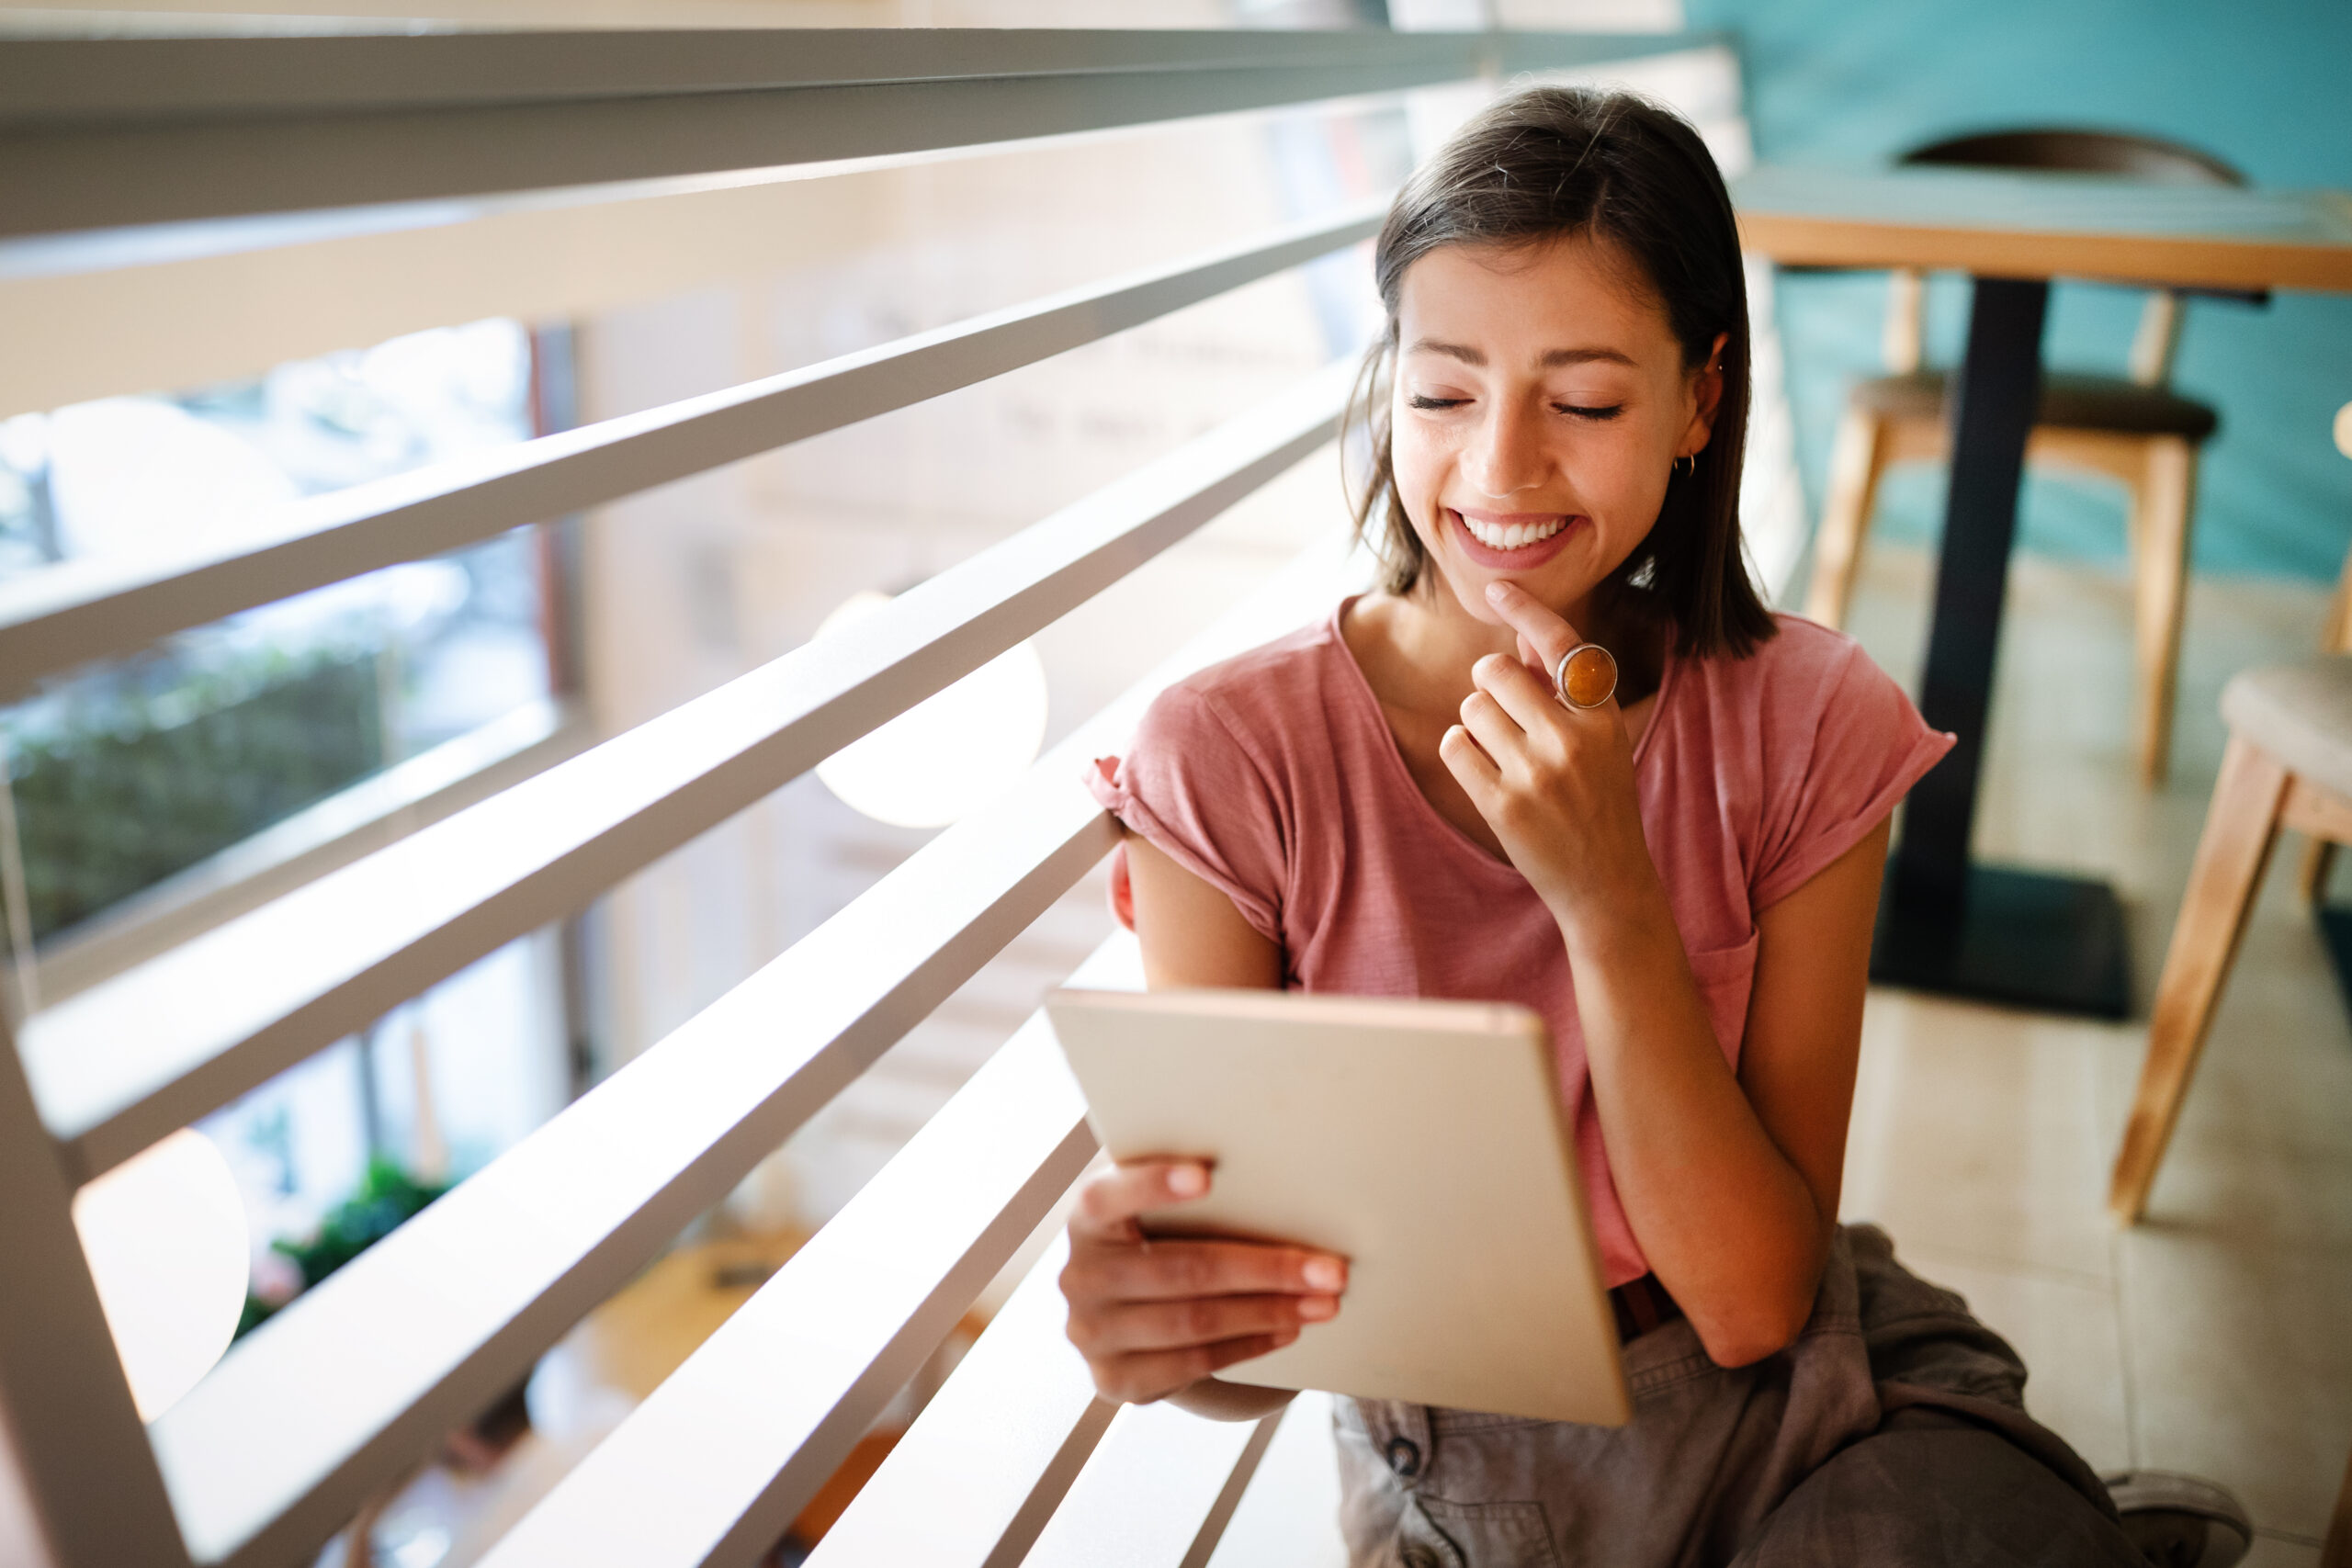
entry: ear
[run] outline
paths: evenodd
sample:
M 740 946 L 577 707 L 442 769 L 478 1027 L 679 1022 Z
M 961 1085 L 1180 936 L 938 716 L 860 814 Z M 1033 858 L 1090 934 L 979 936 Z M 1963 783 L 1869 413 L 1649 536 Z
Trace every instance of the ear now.
M 1717 334 L 1702 367 L 1689 373 L 1694 407 L 1679 455 L 1691 456 L 1708 445 L 1724 391 L 1723 355 L 1729 340 L 1727 332 Z

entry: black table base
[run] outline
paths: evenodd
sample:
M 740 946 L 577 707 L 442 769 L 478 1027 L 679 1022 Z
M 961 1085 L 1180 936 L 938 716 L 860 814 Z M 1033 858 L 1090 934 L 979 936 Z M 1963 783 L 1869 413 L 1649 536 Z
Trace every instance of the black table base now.
M 2105 882 L 1978 864 L 1970 868 L 1962 900 L 1956 911 L 1945 898 L 1906 903 L 1898 886 L 1891 883 L 1882 902 L 1871 967 L 1872 982 L 2029 1009 L 2122 1020 L 2130 1008 L 2128 950 L 2121 909 L 2112 890 Z
M 2327 905 L 2316 910 L 2316 921 L 2348 1008 L 2352 1008 L 2352 908 L 2339 905 Z
M 2129 1006 L 2128 964 L 2120 906 L 2105 883 L 1973 863 L 1970 846 L 2026 446 L 2039 407 L 2040 348 L 2050 289 L 2045 280 L 1976 278 L 1965 355 L 1952 387 L 1950 486 L 1919 707 L 1928 723 L 1957 737 L 1955 747 L 1913 790 L 1886 880 L 1872 960 L 1872 979 L 1888 984 L 2044 1010 L 2121 1018 Z

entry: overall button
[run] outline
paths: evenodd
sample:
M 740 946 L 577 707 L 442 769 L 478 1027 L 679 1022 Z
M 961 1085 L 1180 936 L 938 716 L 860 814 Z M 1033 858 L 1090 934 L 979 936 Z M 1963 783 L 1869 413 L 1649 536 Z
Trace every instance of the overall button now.
M 1422 1458 L 1419 1449 L 1411 1439 L 1401 1435 L 1391 1438 L 1386 1446 L 1385 1456 L 1394 1472 L 1401 1478 L 1410 1479 L 1419 1473 L 1421 1467 Z

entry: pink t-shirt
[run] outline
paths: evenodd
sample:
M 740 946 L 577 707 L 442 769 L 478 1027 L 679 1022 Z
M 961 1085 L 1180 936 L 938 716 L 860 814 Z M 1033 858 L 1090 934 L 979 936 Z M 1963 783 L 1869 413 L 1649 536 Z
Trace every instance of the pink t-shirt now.
M 1589 1075 L 1565 943 L 1552 915 L 1522 876 L 1439 815 L 1408 773 L 1385 717 L 1338 629 L 1345 603 L 1327 621 L 1205 670 L 1163 692 L 1145 716 L 1123 761 L 1101 761 L 1091 782 L 1097 798 L 1127 826 L 1229 896 L 1247 921 L 1282 947 L 1286 986 L 1314 992 L 1514 1001 L 1534 1009 L 1549 1025 L 1608 1284 L 1648 1270 L 1615 1191 Z M 1780 634 L 1747 660 L 1671 658 L 1634 761 L 1644 828 L 1724 1056 L 1737 1066 L 1757 950 L 1756 917 L 1859 843 L 1953 742 L 1927 726 L 1904 693 L 1849 637 L 1794 616 L 1780 616 Z

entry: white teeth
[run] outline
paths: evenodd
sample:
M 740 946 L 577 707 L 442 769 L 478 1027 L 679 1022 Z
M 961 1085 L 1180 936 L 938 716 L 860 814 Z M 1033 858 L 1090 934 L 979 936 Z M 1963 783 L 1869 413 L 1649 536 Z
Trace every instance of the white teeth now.
M 1539 542 L 1555 535 L 1565 525 L 1566 518 L 1559 518 L 1534 525 L 1495 525 L 1464 515 L 1463 522 L 1475 537 L 1490 549 L 1516 549 Z

